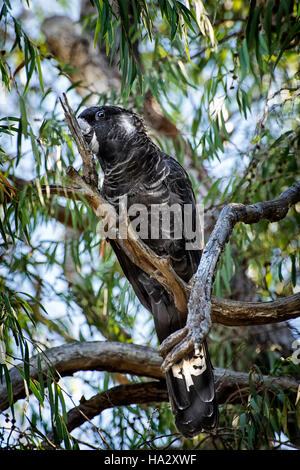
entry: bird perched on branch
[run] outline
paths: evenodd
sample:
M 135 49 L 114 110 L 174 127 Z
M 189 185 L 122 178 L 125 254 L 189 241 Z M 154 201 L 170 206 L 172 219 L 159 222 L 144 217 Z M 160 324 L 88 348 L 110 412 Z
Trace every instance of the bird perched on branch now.
M 78 123 L 84 136 L 92 151 L 97 157 L 104 173 L 104 180 L 101 192 L 104 198 L 118 210 L 120 200 L 126 196 L 128 214 L 133 207 L 137 208 L 135 214 L 131 211 L 130 220 L 134 220 L 134 214 L 139 221 L 136 226 L 143 235 L 143 241 L 159 256 L 168 256 L 173 269 L 181 279 L 187 283 L 196 271 L 201 257 L 201 249 L 194 246 L 196 223 L 196 203 L 191 183 L 185 170 L 176 160 L 161 151 L 147 135 L 142 119 L 135 113 L 116 106 L 89 107 L 78 116 Z M 187 438 L 198 434 L 204 429 L 208 430 L 216 427 L 218 414 L 212 368 L 205 340 L 199 352 L 190 354 L 172 367 L 166 374 L 167 387 L 177 428 Z M 152 313 L 158 338 L 160 343 L 171 334 L 185 326 L 188 313 L 177 310 L 171 294 L 159 282 L 135 265 L 112 237 L 108 237 L 112 247 L 125 274 L 143 306 Z M 190 218 L 184 219 L 183 213 L 186 207 L 190 209 Z M 180 208 L 181 212 L 167 211 L 173 207 Z M 186 230 L 189 223 L 191 231 Z M 157 211 L 158 207 L 164 210 Z

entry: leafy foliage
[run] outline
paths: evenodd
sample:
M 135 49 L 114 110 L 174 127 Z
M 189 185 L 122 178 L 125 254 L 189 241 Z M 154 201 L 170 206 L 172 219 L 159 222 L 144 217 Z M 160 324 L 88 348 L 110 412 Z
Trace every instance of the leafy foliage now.
M 40 369 L 38 381 L 30 378 L 29 358 L 33 353 L 44 359 L 46 348 L 66 342 L 105 339 L 156 345 L 151 318 L 140 306 L 124 278 L 111 250 L 99 237 L 96 218 L 86 204 L 50 194 L 46 185 L 68 183 L 64 172 L 69 165 L 79 166 L 80 160 L 68 133 L 58 101 L 59 96 L 64 90 L 77 111 L 86 103 L 76 92 L 77 83 L 71 83 L 73 65 L 56 60 L 49 52 L 40 31 L 45 12 L 39 2 L 27 2 L 26 11 L 20 3 L 4 0 L 0 12 L 0 64 L 2 83 L 0 106 L 1 157 L 0 178 L 0 303 L 1 381 L 6 384 L 10 407 L 1 417 L 0 443 L 5 448 L 38 449 L 49 445 L 69 449 L 88 446 L 106 448 L 200 448 L 239 449 L 278 448 L 282 442 L 291 447 L 299 442 L 300 401 L 295 404 L 295 397 L 279 390 L 262 391 L 251 378 L 256 374 L 299 376 L 299 369 L 289 358 L 283 359 L 270 347 L 263 359 L 241 332 L 216 326 L 211 333 L 211 349 L 213 364 L 250 372 L 250 389 L 239 401 L 233 400 L 222 406 L 220 426 L 216 435 L 204 434 L 193 440 L 182 440 L 177 436 L 168 404 L 117 408 L 70 435 L 67 429 L 67 412 L 82 394 L 105 390 L 114 384 L 135 379 L 115 374 L 82 373 L 77 377 L 60 379 L 50 366 L 46 378 Z M 218 210 L 230 202 L 252 203 L 277 197 L 285 189 L 294 183 L 299 169 L 299 5 L 297 1 L 207 1 L 147 0 L 120 1 L 93 0 L 93 13 L 81 18 L 82 34 L 92 33 L 94 46 L 104 46 L 111 65 L 117 64 L 122 77 L 119 93 L 105 93 L 97 98 L 100 102 L 133 103 L 140 112 L 149 92 L 160 104 L 169 120 L 183 130 L 179 141 L 160 135 L 156 138 L 164 150 L 175 155 L 189 170 L 197 194 L 204 186 L 208 188 L 204 200 L 206 212 Z M 253 226 L 238 225 L 220 261 L 214 287 L 214 295 L 237 298 L 236 280 L 243 265 L 262 301 L 295 293 L 300 265 L 298 232 L 300 207 L 294 207 L 280 223 L 267 224 L 263 221 Z M 17 364 L 26 384 L 27 398 L 14 404 L 9 368 Z M 69 2 L 60 1 L 60 6 L 68 15 Z M 202 167 L 210 175 L 203 178 Z M 187 147 L 191 157 L 186 161 Z

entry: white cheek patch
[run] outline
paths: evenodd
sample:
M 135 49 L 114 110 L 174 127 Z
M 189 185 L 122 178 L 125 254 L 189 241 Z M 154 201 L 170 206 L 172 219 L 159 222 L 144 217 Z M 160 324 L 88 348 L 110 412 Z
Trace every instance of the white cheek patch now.
M 96 135 L 95 131 L 92 138 L 92 139 L 89 145 L 89 146 L 91 150 L 94 154 L 98 154 L 99 150 L 99 145 Z
M 92 128 L 88 122 L 85 119 L 79 118 L 78 117 L 77 121 L 80 128 L 83 134 L 85 135 L 89 134 L 92 130 Z M 89 147 L 94 154 L 97 154 L 99 151 L 99 144 L 95 132 L 93 132 L 93 136 L 92 139 L 89 144 Z
M 123 128 L 126 132 L 127 134 L 131 134 L 135 132 L 135 127 L 131 121 L 131 117 L 125 114 L 122 114 L 120 117 L 120 123 Z
M 77 120 L 79 126 L 81 130 L 84 135 L 89 133 L 91 131 L 91 127 L 88 122 L 85 119 L 79 118 Z

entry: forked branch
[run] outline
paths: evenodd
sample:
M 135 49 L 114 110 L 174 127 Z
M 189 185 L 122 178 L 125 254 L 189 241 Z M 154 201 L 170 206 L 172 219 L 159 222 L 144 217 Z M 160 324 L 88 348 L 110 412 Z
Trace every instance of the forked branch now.
M 286 190 L 276 199 L 246 206 L 242 204 L 229 204 L 223 208 L 212 233 L 208 241 L 202 254 L 198 269 L 192 280 L 192 288 L 188 303 L 188 314 L 187 323 L 185 328 L 176 332 L 164 341 L 160 347 L 160 353 L 166 357 L 162 366 L 165 372 L 175 363 L 183 357 L 188 352 L 199 349 L 201 343 L 209 331 L 211 324 L 211 306 L 212 302 L 211 295 L 215 273 L 220 256 L 226 245 L 235 226 L 239 222 L 243 222 L 247 224 L 257 223 L 260 219 L 266 219 L 271 222 L 278 221 L 285 217 L 290 207 L 300 201 L 300 183 L 297 183 Z

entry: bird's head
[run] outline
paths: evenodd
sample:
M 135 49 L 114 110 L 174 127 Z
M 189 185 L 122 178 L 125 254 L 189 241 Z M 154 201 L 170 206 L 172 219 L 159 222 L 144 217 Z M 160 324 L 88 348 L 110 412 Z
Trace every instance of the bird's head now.
M 104 158 L 110 158 L 113 154 L 118 152 L 133 139 L 137 139 L 142 135 L 146 136 L 145 128 L 142 119 L 136 114 L 128 110 L 115 106 L 94 106 L 86 109 L 78 116 L 77 120 L 86 141 L 89 145 L 93 153 Z

